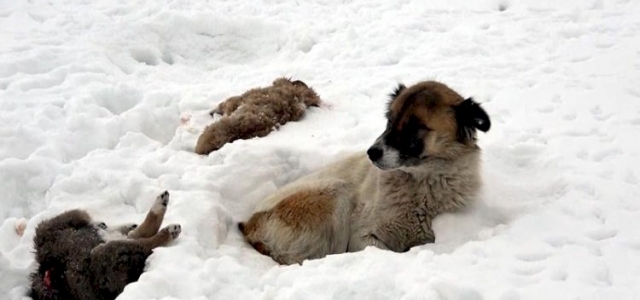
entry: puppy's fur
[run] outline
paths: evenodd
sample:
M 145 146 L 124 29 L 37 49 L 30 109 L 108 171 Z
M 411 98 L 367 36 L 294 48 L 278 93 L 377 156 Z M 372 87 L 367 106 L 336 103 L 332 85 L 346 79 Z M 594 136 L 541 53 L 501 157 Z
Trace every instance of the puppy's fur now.
M 476 143 L 476 130 L 488 131 L 490 127 L 489 117 L 481 107 L 471 99 L 465 99 L 442 83 L 426 80 L 408 88 L 400 84 L 392 94 L 388 108 L 386 129 L 367 152 L 349 157 L 284 187 L 258 205 L 252 217 L 245 223 L 240 223 L 239 227 L 245 238 L 256 250 L 282 264 L 300 263 L 305 260 L 348 251 L 358 251 L 370 245 L 403 253 L 414 246 L 435 242 L 435 235 L 431 228 L 431 220 L 439 214 L 455 210 L 468 204 L 474 199 L 481 185 L 479 170 L 480 150 Z
M 219 149 L 225 144 L 240 139 L 249 139 L 255 137 L 264 137 L 278 127 L 290 121 L 296 121 L 302 118 L 307 107 L 320 105 L 320 99 L 313 89 L 309 87 L 303 82 L 298 80 L 294 81 L 284 78 L 280 78 L 275 80 L 270 87 L 252 89 L 239 96 L 232 97 L 221 103 L 209 114 L 222 114 L 221 119 L 205 128 L 197 142 L 195 152 L 199 154 L 206 154 Z
M 80 300 L 105 299 L 115 299 L 122 291 L 127 284 L 138 280 L 144 269 L 146 260 L 154 248 L 164 246 L 179 236 L 181 229 L 180 225 L 172 224 L 159 231 L 169 200 L 169 194 L 165 190 L 156 200 L 143 223 L 139 226 L 131 224 L 110 228 L 101 222 L 93 222 L 87 212 L 82 210 L 72 210 L 40 223 L 37 227 L 34 240 L 35 256 L 38 267 L 31 275 L 31 284 L 30 297 L 37 300 L 76 299 Z

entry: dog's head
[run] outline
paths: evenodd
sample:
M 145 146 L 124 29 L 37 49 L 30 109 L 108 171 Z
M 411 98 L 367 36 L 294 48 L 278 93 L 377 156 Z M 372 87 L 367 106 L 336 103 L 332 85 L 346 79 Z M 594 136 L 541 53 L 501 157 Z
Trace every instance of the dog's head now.
M 321 101 L 319 96 L 315 92 L 315 91 L 304 82 L 300 80 L 293 80 L 289 78 L 282 77 L 282 78 L 275 79 L 272 86 L 282 88 L 293 94 L 298 99 L 304 103 L 307 107 L 311 106 L 318 107 Z
M 476 130 L 488 131 L 491 124 L 488 115 L 479 105 L 470 98 L 465 100 L 457 93 L 442 83 L 426 80 L 408 88 L 400 84 L 391 95 L 391 100 L 388 107 L 387 117 L 388 121 L 386 129 L 382 134 L 368 150 L 367 154 L 374 165 L 383 170 L 418 167 L 431 158 L 437 158 L 453 160 L 470 151 L 477 149 L 476 142 Z

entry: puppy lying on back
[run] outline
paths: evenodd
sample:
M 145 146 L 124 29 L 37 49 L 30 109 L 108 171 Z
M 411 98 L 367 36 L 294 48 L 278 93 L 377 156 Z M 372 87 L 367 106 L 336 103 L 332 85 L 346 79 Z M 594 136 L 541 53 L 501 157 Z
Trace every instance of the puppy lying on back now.
M 350 156 L 285 186 L 259 203 L 250 219 L 238 225 L 247 242 L 262 254 L 268 255 L 281 264 L 295 264 L 307 259 L 320 258 L 330 254 L 358 251 L 370 246 L 401 252 L 408 251 L 411 247 L 435 242 L 435 235 L 431 227 L 431 220 L 440 214 L 453 211 L 469 204 L 476 198 L 481 185 L 480 166 L 480 150 L 476 141 L 476 130 L 487 132 L 491 124 L 488 114 L 471 98 L 466 99 L 444 84 L 433 81 L 424 81 L 409 87 L 400 84 L 391 95 L 386 117 L 386 129 L 367 151 Z
M 252 89 L 239 96 L 232 97 L 221 103 L 210 114 L 219 114 L 224 115 L 221 119 L 205 128 L 197 142 L 195 152 L 199 154 L 206 154 L 219 149 L 225 144 L 240 139 L 249 139 L 255 137 L 263 137 L 280 126 L 290 121 L 296 121 L 302 118 L 307 107 L 320 105 L 320 99 L 313 89 L 309 87 L 303 82 L 298 80 L 294 81 L 284 78 L 280 78 L 275 80 L 270 87 Z
M 40 223 L 37 227 L 34 242 L 35 251 L 38 268 L 31 276 L 31 287 L 30 296 L 37 300 L 55 300 L 59 299 L 98 300 L 115 299 L 123 290 L 127 284 L 138 280 L 144 269 L 146 260 L 154 248 L 166 245 L 181 234 L 181 227 L 177 224 L 170 225 L 159 231 L 169 200 L 169 193 L 165 192 L 158 196 L 142 225 L 129 224 L 111 228 L 100 222 L 94 222 L 85 210 L 72 210 Z

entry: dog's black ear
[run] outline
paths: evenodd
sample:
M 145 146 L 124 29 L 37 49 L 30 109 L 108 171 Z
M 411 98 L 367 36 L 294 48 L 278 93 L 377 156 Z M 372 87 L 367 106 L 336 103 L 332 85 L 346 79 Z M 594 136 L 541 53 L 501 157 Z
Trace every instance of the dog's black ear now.
M 482 107 L 476 102 L 472 98 L 468 98 L 462 102 L 462 103 L 455 107 L 456 119 L 458 127 L 458 138 L 461 142 L 465 142 L 469 140 L 475 139 L 475 130 L 477 129 L 486 132 L 490 129 L 491 123 L 488 115 Z
M 390 98 L 388 102 L 387 107 L 386 118 L 389 119 L 390 119 L 391 116 L 390 107 L 393 102 L 406 88 L 405 84 L 399 83 L 397 87 L 394 88 L 393 92 L 389 94 Z
M 406 89 L 406 87 L 404 84 L 400 83 L 399 83 L 397 87 L 394 90 L 389 96 L 391 97 L 391 101 L 392 101 L 400 95 L 400 93 Z

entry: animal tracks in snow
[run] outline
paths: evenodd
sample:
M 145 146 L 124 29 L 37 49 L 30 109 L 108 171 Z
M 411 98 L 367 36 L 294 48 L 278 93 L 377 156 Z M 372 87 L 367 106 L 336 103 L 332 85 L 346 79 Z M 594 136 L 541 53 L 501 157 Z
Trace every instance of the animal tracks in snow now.
M 617 231 L 613 229 L 599 228 L 597 229 L 588 231 L 586 235 L 595 241 L 601 241 L 615 237 L 617 235 Z

